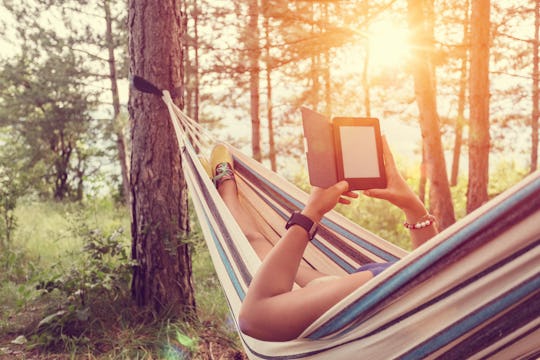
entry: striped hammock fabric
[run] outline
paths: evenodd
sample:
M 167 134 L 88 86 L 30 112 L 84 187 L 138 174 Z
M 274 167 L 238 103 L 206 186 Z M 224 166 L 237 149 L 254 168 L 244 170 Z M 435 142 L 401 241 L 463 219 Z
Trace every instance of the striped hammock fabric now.
M 419 359 L 430 358 L 453 359 L 532 359 L 540 356 L 540 176 L 538 172 L 447 229 L 410 254 L 358 226 L 334 211 L 323 219 L 319 232 L 306 251 L 304 261 L 314 268 L 328 274 L 345 274 L 368 262 L 396 261 L 391 267 L 355 291 L 320 317 L 296 340 L 284 342 L 267 342 L 254 339 L 239 332 L 247 355 L 253 359 L 395 359 Z M 221 284 L 226 295 L 233 317 L 237 319 L 240 306 L 260 261 L 231 215 L 199 162 L 197 149 L 207 149 L 204 132 L 174 105 L 168 93 L 164 90 L 163 98 L 169 110 L 182 153 L 184 173 L 197 214 Z M 286 220 L 292 211 L 303 207 L 308 195 L 236 149 L 232 149 L 241 201 L 255 217 L 268 241 L 275 243 L 283 233 Z

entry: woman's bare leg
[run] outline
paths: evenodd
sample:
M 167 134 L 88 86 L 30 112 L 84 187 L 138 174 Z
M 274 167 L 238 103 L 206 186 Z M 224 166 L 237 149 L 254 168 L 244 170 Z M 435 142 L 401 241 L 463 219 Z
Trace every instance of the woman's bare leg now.
M 234 180 L 228 180 L 230 181 L 225 181 L 218 187 L 218 191 L 231 213 L 239 225 L 242 231 L 246 236 L 250 243 L 261 260 L 264 259 L 273 247 L 264 237 L 259 230 L 256 223 L 250 214 L 246 212 L 239 200 L 236 187 L 236 184 Z
M 273 247 L 261 233 L 254 219 L 245 209 L 239 200 L 235 180 L 228 180 L 221 183 L 218 187 L 218 191 L 231 213 L 237 222 L 258 256 L 262 260 L 269 254 Z M 295 281 L 301 286 L 304 286 L 314 279 L 322 277 L 326 275 L 314 269 L 310 266 L 302 262 L 299 266 Z
M 242 305 L 239 317 L 240 328 L 246 334 L 259 339 L 270 341 L 282 341 L 296 338 L 312 323 L 331 307 L 374 276 L 368 271 L 359 272 L 328 282 L 293 290 L 294 278 L 309 240 L 306 230 L 298 226 L 292 226 L 266 257 L 257 273 L 254 277 Z M 388 181 L 388 188 L 381 190 L 377 189 L 366 191 L 366 195 L 384 199 L 401 208 L 405 212 L 408 222 L 416 222 L 423 217 L 426 211 L 395 168 L 389 149 L 385 142 L 385 150 Z M 331 210 L 338 202 L 346 204 L 351 202 L 345 196 L 353 198 L 357 195 L 348 191 L 348 184 L 343 181 L 327 189 L 314 188 L 302 213 L 315 222 L 319 222 L 324 214 Z M 413 233 L 413 244 L 418 246 L 436 233 L 436 229 L 432 226 Z

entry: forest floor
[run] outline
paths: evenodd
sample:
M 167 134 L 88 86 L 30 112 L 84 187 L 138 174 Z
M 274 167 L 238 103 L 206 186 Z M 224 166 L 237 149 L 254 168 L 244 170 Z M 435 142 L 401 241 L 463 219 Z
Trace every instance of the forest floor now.
M 110 359 L 165 360 L 193 359 L 198 360 L 247 360 L 234 325 L 231 320 L 228 306 L 197 223 L 193 220 L 191 238 L 193 282 L 197 307 L 196 314 L 185 315 L 183 319 L 165 314 L 156 314 L 149 310 L 135 306 L 131 298 L 130 282 L 132 266 L 129 254 L 130 240 L 129 232 L 118 229 L 129 229 L 129 217 L 125 209 L 106 201 L 95 204 L 81 205 L 50 203 L 27 203 L 17 208 L 18 227 L 10 248 L 0 249 L 0 359 L 51 360 L 77 359 L 100 360 Z
M 196 345 L 187 347 L 182 345 L 177 340 L 163 334 L 157 327 L 162 326 L 163 322 L 159 321 L 150 321 L 147 328 L 141 325 L 129 327 L 117 325 L 115 317 L 99 319 L 100 327 L 107 329 L 103 332 L 95 332 L 90 331 L 85 335 L 84 344 L 73 342 L 71 349 L 64 344 L 60 346 L 41 346 L 34 330 L 48 313 L 51 304 L 41 301 L 37 301 L 22 311 L 1 320 L 3 324 L 0 333 L 0 359 L 31 360 L 51 360 L 84 359 L 92 360 L 111 359 L 155 359 L 178 360 L 183 359 L 218 360 L 247 360 L 247 356 L 238 345 L 238 340 L 233 333 L 226 333 L 214 323 L 201 324 L 197 326 Z M 66 328 L 64 332 L 69 333 L 70 329 Z

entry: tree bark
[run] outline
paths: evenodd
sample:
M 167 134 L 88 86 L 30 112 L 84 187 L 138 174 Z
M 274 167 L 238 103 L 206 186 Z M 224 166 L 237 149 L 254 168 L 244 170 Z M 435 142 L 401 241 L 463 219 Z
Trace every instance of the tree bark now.
M 420 166 L 420 175 L 418 187 L 418 195 L 421 201 L 424 203 L 426 202 L 426 197 L 427 179 L 426 162 L 427 164 L 425 146 L 426 145 L 422 144 L 422 158 Z
M 325 87 L 324 93 L 325 97 L 325 113 L 329 115 L 332 114 L 332 94 L 331 71 L 330 66 L 331 58 L 330 49 L 328 48 L 323 51 L 323 60 L 324 64 L 323 69 L 323 75 Z M 321 4 L 322 9 L 321 33 L 328 33 L 327 25 L 330 21 L 329 17 L 328 4 Z
M 362 76 L 362 83 L 364 98 L 364 109 L 366 117 L 371 117 L 371 90 L 369 74 L 370 70 L 370 64 L 371 48 L 370 39 L 366 37 L 364 46 L 365 54 L 363 63 Z M 363 6 L 365 18 L 364 20 L 366 28 L 365 30 L 369 35 L 370 31 L 370 27 L 369 0 L 363 1 Z
M 251 114 L 252 136 L 252 150 L 253 158 L 259 162 L 262 160 L 260 126 L 260 102 L 259 85 L 260 69 L 259 62 L 260 58 L 259 35 L 258 21 L 259 15 L 259 9 L 258 0 L 250 0 L 248 8 L 249 14 L 249 18 L 247 39 L 249 63 L 250 91 L 250 104 Z
M 467 192 L 467 213 L 471 212 L 488 200 L 488 180 L 490 141 L 489 126 L 489 56 L 490 34 L 490 0 L 473 0 L 471 12 L 471 56 L 470 79 L 470 116 L 469 139 L 469 180 Z
M 539 84 L 540 77 L 539 70 L 539 54 L 540 32 L 540 0 L 535 0 L 535 32 L 533 44 L 533 88 L 532 90 L 533 94 L 532 98 L 533 104 L 531 123 L 531 160 L 530 171 L 531 173 L 537 170 L 538 162 L 539 122 L 540 111 L 539 106 L 539 91 L 540 93 Z
M 199 35 L 198 31 L 199 25 L 199 15 L 198 0 L 193 0 L 194 8 L 194 13 L 193 17 L 194 27 L 194 65 L 195 69 L 193 70 L 195 79 L 194 86 L 194 110 L 193 119 L 199 124 L 200 86 L 200 80 L 199 47 Z
M 270 34 L 271 30 L 269 22 L 269 13 L 270 5 L 268 0 L 263 0 L 262 4 L 263 8 L 264 21 L 265 43 L 266 73 L 267 101 L 267 116 L 268 126 L 269 148 L 269 158 L 272 171 L 277 171 L 277 158 L 275 142 L 275 137 L 273 113 L 273 104 L 272 100 L 273 96 L 272 75 L 272 66 L 273 64 L 271 54 L 271 38 Z
M 167 110 L 161 99 L 152 95 L 131 91 L 129 104 L 132 121 L 131 133 L 132 143 L 131 168 L 132 244 L 133 259 L 139 264 L 133 268 L 132 294 L 138 305 L 152 307 L 155 311 L 180 317 L 196 307 L 191 280 L 192 273 L 189 248 L 184 240 L 189 233 L 188 201 L 185 180 L 182 175 L 179 148 Z M 162 89 L 178 89 L 182 86 L 183 70 L 183 45 L 185 28 L 183 18 L 181 0 L 166 0 L 150 2 L 143 0 L 129 0 L 129 46 L 131 74 L 141 75 Z M 182 91 L 173 91 L 173 101 L 183 107 Z
M 455 217 L 449 185 L 441 139 L 440 124 L 436 101 L 434 72 L 432 67 L 431 54 L 433 49 L 432 36 L 429 31 L 432 23 L 424 15 L 430 8 L 424 4 L 424 0 L 408 0 L 408 20 L 412 36 L 415 61 L 412 67 L 416 99 L 419 111 L 421 131 L 425 150 L 427 175 L 430 182 L 430 208 L 438 220 L 439 229 L 443 229 L 455 222 Z
M 461 63 L 459 89 L 458 100 L 458 108 L 455 126 L 455 139 L 453 153 L 453 158 L 450 185 L 456 187 L 458 179 L 459 169 L 461 154 L 461 150 L 463 142 L 463 127 L 465 123 L 466 87 L 467 89 L 467 69 L 469 45 L 469 0 L 465 0 L 465 7 L 463 23 L 463 37 L 461 53 Z

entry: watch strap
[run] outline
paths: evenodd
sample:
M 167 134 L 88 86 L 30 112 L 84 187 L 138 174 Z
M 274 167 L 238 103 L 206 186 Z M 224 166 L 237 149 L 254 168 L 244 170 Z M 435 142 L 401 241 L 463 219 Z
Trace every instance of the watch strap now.
M 298 225 L 305 229 L 308 234 L 309 240 L 313 239 L 316 233 L 318 228 L 317 223 L 312 220 L 308 217 L 304 215 L 297 211 L 295 211 L 291 216 L 287 222 L 285 228 L 288 229 L 294 225 Z

